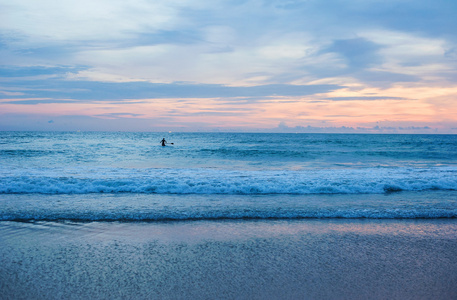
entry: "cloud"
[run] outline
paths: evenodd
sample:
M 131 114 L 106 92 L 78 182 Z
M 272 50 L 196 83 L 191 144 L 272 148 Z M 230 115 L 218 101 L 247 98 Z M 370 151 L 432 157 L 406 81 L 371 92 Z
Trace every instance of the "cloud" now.
M 135 117 L 144 116 L 144 114 L 126 113 L 103 113 L 105 114 L 100 114 L 94 115 L 95 117 L 99 117 L 116 118 L 130 118 Z
M 32 104 L 67 103 L 68 114 L 85 113 L 98 106 L 97 114 L 102 115 L 101 106 L 124 104 L 116 113 L 141 112 L 128 108 L 132 101 L 147 102 L 152 112 L 158 104 L 161 111 L 171 110 L 178 99 L 194 99 L 194 106 L 205 103 L 201 111 L 180 111 L 181 114 L 205 114 L 209 116 L 225 113 L 228 119 L 231 111 L 218 112 L 217 107 L 231 103 L 241 110 L 254 108 L 291 116 L 300 108 L 333 106 L 345 112 L 329 111 L 329 115 L 358 115 L 367 106 L 387 100 L 417 99 L 392 103 L 392 110 L 408 111 L 408 115 L 398 116 L 412 120 L 411 114 L 417 114 L 418 119 L 440 114 L 432 106 L 423 106 L 426 101 L 433 102 L 433 96 L 426 100 L 422 93 L 409 93 L 416 87 L 423 87 L 431 95 L 441 95 L 435 88 L 445 89 L 454 86 L 457 78 L 457 35 L 453 34 L 457 26 L 457 2 L 445 0 L 428 1 L 330 0 L 326 1 L 292 0 L 241 0 L 205 1 L 160 0 L 154 1 L 91 0 L 65 1 L 0 0 L 2 19 L 0 26 L 0 96 L 2 113 L 32 110 Z M 263 125 L 273 119 L 276 123 L 280 117 L 272 113 L 267 117 L 259 113 L 250 123 Z M 110 121 L 130 122 L 120 115 L 110 115 Z M 357 100 L 339 107 L 336 102 Z M 299 123 L 301 115 L 296 113 L 294 125 Z M 166 102 L 148 99 L 160 99 L 174 99 Z M 352 89 L 349 94 L 343 88 Z
M 457 23 L 452 12 L 457 6 L 449 1 L 441 0 L 432 5 L 427 1 L 339 1 L 221 1 L 216 4 L 205 1 L 129 1 L 66 1 L 58 4 L 49 0 L 40 1 L 39 5 L 32 1 L 20 0 L 3 4 L 5 15 L 0 31 L 6 53 L 14 63 L 21 65 L 60 64 L 84 65 L 89 67 L 82 73 L 92 79 L 104 81 L 135 81 L 142 80 L 165 83 L 182 81 L 228 85 L 252 85 L 299 82 L 349 75 L 361 82 L 391 84 L 398 81 L 415 82 L 422 77 L 413 72 L 404 73 L 398 68 L 386 65 L 399 49 L 396 45 L 403 45 L 400 39 L 410 42 L 412 37 L 423 37 L 429 45 L 435 45 L 440 40 L 447 39 L 446 50 L 455 47 L 454 35 L 450 34 Z M 397 61 L 423 64 L 424 57 L 409 56 Z M 386 38 L 402 34 L 399 39 L 389 44 Z M 407 54 L 417 53 L 417 48 Z
M 63 76 L 70 72 L 76 73 L 77 72 L 84 69 L 84 67 L 68 66 L 31 66 L 27 67 L 17 66 L 4 66 L 0 66 L 0 80 L 8 78 L 21 79 L 28 79 L 31 77 L 46 75 L 52 75 L 52 77 Z
M 60 103 L 58 104 L 69 103 L 74 103 L 78 102 L 74 100 L 56 99 L 29 99 L 25 100 L 18 100 L 8 101 L 2 102 L 6 104 L 24 105 L 28 105 L 47 104 L 53 104 Z
M 18 0 L 13 3 L 3 4 L 4 18 L 4 29 L 20 31 L 31 37 L 37 36 L 45 40 L 63 41 L 70 40 L 96 40 L 103 36 L 104 40 L 125 37 L 130 32 L 141 31 L 146 28 L 155 29 L 167 27 L 172 27 L 180 8 L 184 8 L 189 5 L 182 4 L 177 1 L 134 1 L 126 2 L 118 0 L 103 0 L 95 2 L 88 0 L 58 2 L 47 0 L 43 0 L 39 2 L 25 0 Z M 113 20 L 123 20 L 120 22 L 113 22 Z
M 377 100 L 408 100 L 408 99 L 400 97 L 376 96 L 356 96 L 354 97 L 336 97 L 326 98 L 326 99 L 334 101 L 351 101 L 370 100 L 372 101 Z
M 367 68 L 377 64 L 382 63 L 382 58 L 378 52 L 382 47 L 381 45 L 375 43 L 364 38 L 353 38 L 355 39 L 337 40 L 333 41 L 332 45 L 324 50 L 323 52 L 333 52 L 341 55 L 344 59 L 347 65 L 347 69 L 353 72 L 358 70 Z
M 380 70 L 379 67 L 385 64 L 390 59 L 382 54 L 381 50 L 389 46 L 376 43 L 366 38 L 358 38 L 339 40 L 334 40 L 332 44 L 328 47 L 323 49 L 320 53 L 324 54 L 328 53 L 335 54 L 340 61 L 340 67 L 333 71 L 333 76 L 351 76 L 358 79 L 361 82 L 369 83 L 376 86 L 382 85 L 387 86 L 393 83 L 404 82 L 415 82 L 420 81 L 419 77 L 413 75 L 398 73 L 394 71 L 390 71 Z
M 337 85 L 326 84 L 316 85 L 303 85 L 275 84 L 248 86 L 230 86 L 215 84 L 172 83 L 166 84 L 143 82 L 105 82 L 74 80 L 66 80 L 59 78 L 49 78 L 45 80 L 26 80 L 3 83 L 3 88 L 7 87 L 9 91 L 20 91 L 22 95 L 11 94 L 3 96 L 3 99 L 10 99 L 12 104 L 15 97 L 19 99 L 14 104 L 29 104 L 63 102 L 72 102 L 78 100 L 103 101 L 108 100 L 142 99 L 165 98 L 197 98 L 266 97 L 276 96 L 281 97 L 292 97 L 310 95 L 328 92 L 341 88 Z M 35 74 L 41 74 L 43 70 L 32 68 L 32 70 L 23 70 L 17 73 L 26 75 Z M 20 100 L 25 97 L 41 98 L 43 99 Z
M 290 133 L 433 133 L 437 130 L 428 126 L 411 126 L 403 127 L 385 126 L 361 127 L 352 127 L 344 126 L 336 127 L 328 126 L 330 127 L 309 126 L 300 126 L 290 127 L 282 120 L 278 125 L 275 131 L 277 132 Z

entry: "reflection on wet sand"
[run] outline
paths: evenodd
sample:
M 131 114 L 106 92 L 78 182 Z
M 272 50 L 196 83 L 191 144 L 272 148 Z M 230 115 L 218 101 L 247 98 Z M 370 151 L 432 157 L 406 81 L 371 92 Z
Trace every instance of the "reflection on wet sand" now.
M 100 299 L 133 298 L 186 299 L 192 298 L 245 299 L 335 299 L 386 299 L 424 298 L 449 299 L 457 297 L 457 223 L 454 219 L 434 220 L 314 220 L 209 221 L 132 223 L 54 223 L 40 222 L 34 223 L 0 222 L 1 255 L 0 272 L 0 287 L 5 298 L 55 298 L 78 299 L 87 297 Z

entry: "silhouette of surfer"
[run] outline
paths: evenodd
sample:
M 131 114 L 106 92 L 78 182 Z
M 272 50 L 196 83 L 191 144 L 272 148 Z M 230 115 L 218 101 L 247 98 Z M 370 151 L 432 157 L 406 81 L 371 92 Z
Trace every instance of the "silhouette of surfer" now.
M 160 142 L 162 146 L 166 146 L 166 144 L 174 145 L 174 143 L 168 143 L 165 139 L 164 137 Z

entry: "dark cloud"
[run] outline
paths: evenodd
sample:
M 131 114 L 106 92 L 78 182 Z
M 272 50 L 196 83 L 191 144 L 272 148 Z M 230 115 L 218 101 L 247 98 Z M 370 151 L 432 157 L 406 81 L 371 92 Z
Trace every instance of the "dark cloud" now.
M 347 64 L 347 68 L 352 71 L 355 71 L 360 69 L 364 69 L 371 66 L 382 63 L 381 57 L 377 52 L 383 47 L 366 39 L 362 38 L 354 38 L 356 39 L 335 40 L 331 46 L 323 50 L 323 52 L 332 52 L 337 53 L 343 57 L 344 57 Z
M 380 45 L 363 38 L 354 38 L 356 39 L 335 40 L 332 45 L 322 50 L 320 54 L 329 53 L 335 53 L 341 57 L 346 64 L 346 67 L 338 69 L 336 68 L 329 71 L 324 71 L 323 76 L 334 76 L 349 75 L 363 82 L 378 86 L 387 86 L 392 83 L 405 82 L 416 82 L 421 80 L 419 77 L 405 74 L 382 71 L 372 71 L 370 68 L 381 65 L 384 61 L 382 56 L 378 52 L 384 47 Z M 320 70 L 316 70 L 317 75 Z

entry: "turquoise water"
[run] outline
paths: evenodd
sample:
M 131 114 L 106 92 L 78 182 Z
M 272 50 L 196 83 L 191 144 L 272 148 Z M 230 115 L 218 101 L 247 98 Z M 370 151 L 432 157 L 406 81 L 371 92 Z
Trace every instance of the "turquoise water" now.
M 193 133 L 25 132 L 0 132 L 0 220 L 144 220 L 270 218 L 457 218 L 457 135 L 379 135 L 323 134 Z M 159 144 L 163 137 L 170 143 L 165 148 Z
M 93 167 L 144 168 L 209 168 L 223 170 L 307 170 L 313 169 L 403 167 L 422 168 L 426 167 L 457 166 L 457 135 L 399 135 L 321 134 L 213 133 L 143 133 L 73 132 L 0 132 L 0 157 L 3 166 L 11 168 L 46 167 Z M 160 140 L 164 137 L 169 143 L 167 147 L 160 147 Z

